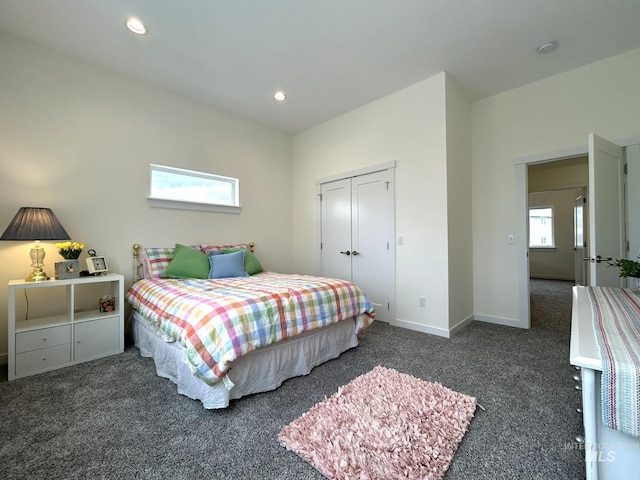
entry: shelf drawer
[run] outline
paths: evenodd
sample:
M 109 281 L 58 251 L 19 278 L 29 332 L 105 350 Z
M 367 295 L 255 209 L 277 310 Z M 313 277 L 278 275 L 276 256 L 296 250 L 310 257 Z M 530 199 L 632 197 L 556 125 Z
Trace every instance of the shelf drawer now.
M 21 353 L 70 343 L 71 333 L 69 324 L 59 326 L 23 332 L 16 333 L 16 353 Z
M 19 376 L 22 375 L 48 369 L 57 365 L 68 363 L 71 361 L 71 352 L 70 343 L 58 345 L 52 347 L 40 349 L 18 354 L 16 356 L 15 374 Z

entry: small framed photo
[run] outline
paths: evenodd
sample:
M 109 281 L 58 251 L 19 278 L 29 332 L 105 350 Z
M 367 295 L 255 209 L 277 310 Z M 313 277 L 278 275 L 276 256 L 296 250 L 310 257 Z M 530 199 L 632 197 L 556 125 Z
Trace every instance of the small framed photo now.
M 99 299 L 100 311 L 102 313 L 115 312 L 115 297 L 108 295 L 107 295 Z
M 86 260 L 89 273 L 94 274 L 100 274 L 108 272 L 108 267 L 106 262 L 105 257 L 99 256 L 94 256 L 92 257 L 88 257 Z

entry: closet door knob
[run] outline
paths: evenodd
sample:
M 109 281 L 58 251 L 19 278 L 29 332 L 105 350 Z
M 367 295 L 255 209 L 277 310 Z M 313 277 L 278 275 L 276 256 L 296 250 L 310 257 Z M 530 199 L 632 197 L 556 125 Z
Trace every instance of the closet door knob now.
M 347 255 L 351 255 L 351 252 L 349 251 L 340 251 L 341 254 Z M 355 251 L 354 254 L 356 254 Z
M 359 255 L 359 252 L 358 252 L 354 250 L 353 252 L 352 250 L 352 255 L 357 256 L 355 255 Z

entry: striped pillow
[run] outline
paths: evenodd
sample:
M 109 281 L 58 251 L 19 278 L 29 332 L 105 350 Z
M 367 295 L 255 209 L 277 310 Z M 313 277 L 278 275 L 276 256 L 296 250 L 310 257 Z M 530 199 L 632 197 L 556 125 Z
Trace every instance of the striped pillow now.
M 143 259 L 144 278 L 160 278 L 167 268 L 172 259 L 173 259 L 174 247 L 161 247 L 157 248 L 145 248 L 145 255 Z M 200 245 L 192 245 L 189 247 L 195 250 L 200 250 Z
M 208 255 L 214 252 L 221 253 L 224 249 L 242 248 L 246 250 L 250 250 L 249 244 L 243 243 L 242 244 L 224 245 L 201 245 L 200 248 L 202 252 Z

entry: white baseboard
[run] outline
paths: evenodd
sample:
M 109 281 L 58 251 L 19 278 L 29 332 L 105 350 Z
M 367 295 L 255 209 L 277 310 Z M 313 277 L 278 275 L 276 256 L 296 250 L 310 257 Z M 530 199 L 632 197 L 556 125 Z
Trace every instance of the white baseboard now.
M 436 327 L 427 326 L 425 325 L 400 319 L 388 322 L 392 325 L 415 331 L 417 331 L 442 337 L 449 338 L 456 333 L 460 331 L 469 324 L 475 320 L 474 316 L 470 315 L 456 324 L 452 328 L 448 330 Z
M 552 280 L 571 281 L 575 281 L 574 277 L 561 276 L 545 275 L 530 275 L 530 279 L 541 279 Z
M 396 319 L 389 322 L 391 325 L 400 327 L 415 331 L 417 331 L 447 338 L 450 338 L 450 331 L 440 328 L 427 326 L 425 325 L 400 319 Z
M 475 314 L 474 319 L 478 321 L 495 324 L 513 327 L 519 328 L 523 328 L 518 320 L 506 318 L 496 317 L 485 315 L 481 315 Z
M 455 325 L 450 329 L 450 333 L 451 335 L 455 334 L 471 323 L 475 319 L 473 315 L 471 315 L 464 319 L 462 320 Z

